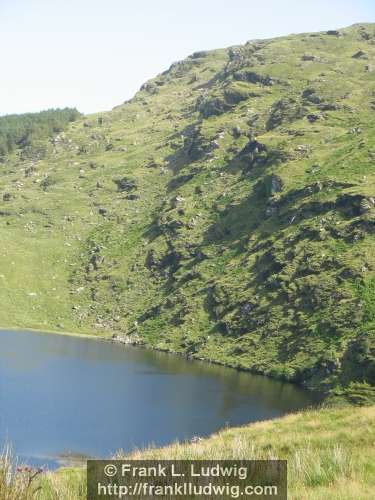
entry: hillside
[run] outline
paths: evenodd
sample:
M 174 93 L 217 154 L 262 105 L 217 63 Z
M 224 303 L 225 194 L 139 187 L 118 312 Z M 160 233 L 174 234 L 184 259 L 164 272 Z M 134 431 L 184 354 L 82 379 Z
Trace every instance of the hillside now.
M 0 288 L 1 326 L 125 336 L 131 341 L 259 372 L 349 397 L 354 402 L 373 400 L 375 377 L 375 24 L 360 24 L 342 30 L 250 41 L 242 46 L 194 54 L 143 85 L 133 99 L 109 112 L 80 118 L 51 139 L 38 137 L 30 148 L 11 151 L 0 163 Z

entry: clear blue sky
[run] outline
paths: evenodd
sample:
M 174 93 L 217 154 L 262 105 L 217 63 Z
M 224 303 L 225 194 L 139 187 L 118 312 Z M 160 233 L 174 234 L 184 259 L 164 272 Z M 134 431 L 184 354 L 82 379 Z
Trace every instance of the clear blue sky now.
M 86 113 L 107 110 L 131 97 L 144 81 L 169 67 L 172 62 L 183 58 L 197 50 L 223 47 L 242 43 L 250 39 L 267 37 L 306 31 L 316 31 L 346 26 L 358 22 L 375 22 L 375 0 L 136 0 L 0 0 L 0 44 L 1 48 L 0 114 L 35 111 L 52 107 L 74 106 Z

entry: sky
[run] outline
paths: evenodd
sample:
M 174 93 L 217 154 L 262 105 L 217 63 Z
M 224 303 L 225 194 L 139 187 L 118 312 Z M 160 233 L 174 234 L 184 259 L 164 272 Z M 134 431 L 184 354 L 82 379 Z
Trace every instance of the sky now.
M 108 110 L 132 97 L 142 83 L 168 68 L 171 63 L 184 58 L 195 51 L 236 45 L 255 38 L 265 38 L 293 33 L 340 28 L 358 22 L 375 22 L 375 0 L 135 0 L 0 0 L 0 44 L 2 48 L 0 88 L 0 115 L 36 111 L 56 107 L 77 107 L 81 112 L 90 113 Z

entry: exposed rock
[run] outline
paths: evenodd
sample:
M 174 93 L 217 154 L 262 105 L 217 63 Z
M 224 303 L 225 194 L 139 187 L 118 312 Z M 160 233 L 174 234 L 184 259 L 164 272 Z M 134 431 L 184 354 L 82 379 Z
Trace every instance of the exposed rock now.
M 363 215 L 369 212 L 374 206 L 375 199 L 372 197 L 367 198 L 362 195 L 358 194 L 344 194 L 337 197 L 336 206 L 343 212 L 345 216 L 350 217 L 355 217 L 359 215 Z
M 208 56 L 209 55 L 209 51 L 207 51 L 201 50 L 203 51 L 198 51 L 193 53 L 190 57 L 191 59 L 195 59 L 204 58 Z
M 117 186 L 119 192 L 130 192 L 136 189 L 137 189 L 137 185 L 135 181 L 126 177 L 124 177 L 120 179 L 113 179 L 113 181 Z
M 255 304 L 254 304 L 251 302 L 247 302 L 240 306 L 240 312 L 241 316 L 245 317 L 248 316 L 251 311 L 255 308 Z
M 256 154 L 267 151 L 267 149 L 266 145 L 260 142 L 259 142 L 254 138 L 255 139 L 250 139 L 246 146 L 245 146 L 241 152 L 241 156 L 248 155 L 249 153 L 252 154 Z
M 336 110 L 341 109 L 341 106 L 339 104 L 335 103 L 322 103 L 317 105 L 318 108 L 323 111 L 332 111 Z
M 144 344 L 144 342 L 138 335 L 134 334 L 125 335 L 113 334 L 111 341 L 115 343 L 119 343 L 127 345 L 140 345 Z
M 102 266 L 102 265 L 104 261 L 104 257 L 97 252 L 93 254 L 90 260 L 90 262 L 96 271 L 97 270 Z
M 154 82 L 150 81 L 143 84 L 140 89 L 142 91 L 144 91 L 152 95 L 156 94 L 159 90 L 157 85 Z
M 40 187 L 45 191 L 48 191 L 52 186 L 56 184 L 56 180 L 50 176 L 46 176 L 40 183 Z
M 185 153 L 188 157 L 190 159 L 194 161 L 201 159 L 211 152 L 214 147 L 215 150 L 215 145 L 208 139 L 202 135 L 199 128 L 192 128 L 187 130 L 183 148 Z
M 314 55 L 308 54 L 306 54 L 301 57 L 302 61 L 320 61 L 320 58 Z
M 25 169 L 25 177 L 29 177 L 33 176 L 36 172 L 37 170 L 35 166 L 33 164 Z
M 299 105 L 297 101 L 291 98 L 283 98 L 278 100 L 272 105 L 268 120 L 266 126 L 267 130 L 271 130 L 284 123 L 290 123 L 301 118 L 305 117 L 305 109 Z
M 306 116 L 307 120 L 311 123 L 314 123 L 315 122 L 321 118 L 321 116 L 316 114 L 309 114 Z
M 8 202 L 12 200 L 13 196 L 11 193 L 6 192 L 6 193 L 3 194 L 3 198 L 2 196 L 4 202 Z
M 374 206 L 375 200 L 373 197 L 369 197 L 371 198 L 361 200 L 359 207 L 359 210 L 360 214 L 365 214 L 371 210 Z
M 147 168 L 152 169 L 160 168 L 162 165 L 161 163 L 154 160 L 152 160 L 144 166 Z
M 179 196 L 175 196 L 171 201 L 171 207 L 174 208 L 178 208 L 176 207 L 185 201 L 185 199 L 183 197 Z
M 230 107 L 225 101 L 225 100 L 217 97 L 215 98 L 199 98 L 197 102 L 197 108 L 200 113 L 204 118 L 208 118 L 211 116 L 220 115 L 226 112 Z
M 366 53 L 364 51 L 360 50 L 359 51 L 355 53 L 352 57 L 352 58 L 357 59 L 368 59 L 368 57 Z
M 314 104 L 320 104 L 322 101 L 321 97 L 316 93 L 315 89 L 311 88 L 308 88 L 304 90 L 302 94 L 302 98 L 307 101 Z
M 310 152 L 310 148 L 309 146 L 304 144 L 299 144 L 295 149 L 295 150 L 298 154 L 298 156 L 307 157 L 308 157 Z
M 276 213 L 277 213 L 278 208 L 277 203 L 273 200 L 271 199 L 267 205 L 266 207 L 265 214 L 268 217 L 270 217 Z
M 275 79 L 268 75 L 264 76 L 257 73 L 253 71 L 238 71 L 233 74 L 234 79 L 240 81 L 244 81 L 255 84 L 259 83 L 266 86 L 272 86 L 277 82 Z
M 191 58 L 173 63 L 167 71 L 162 74 L 171 77 L 180 78 L 185 76 L 192 70 L 198 65 L 199 67 L 200 61 L 195 58 Z
M 240 127 L 238 126 L 234 126 L 232 130 L 232 134 L 235 138 L 239 138 L 243 133 Z
M 249 98 L 250 97 L 254 97 L 258 95 L 253 92 L 252 92 L 248 89 L 232 85 L 234 86 L 230 86 L 225 89 L 224 94 L 225 102 L 229 105 L 235 105 Z
M 272 175 L 270 179 L 270 193 L 271 195 L 276 193 L 282 191 L 283 187 L 283 183 L 282 179 L 278 176 L 276 175 Z

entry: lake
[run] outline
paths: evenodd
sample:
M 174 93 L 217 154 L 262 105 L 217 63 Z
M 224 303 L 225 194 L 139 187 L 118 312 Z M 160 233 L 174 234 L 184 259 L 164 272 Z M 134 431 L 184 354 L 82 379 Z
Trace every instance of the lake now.
M 0 331 L 0 447 L 11 442 L 14 451 L 20 459 L 34 465 L 45 465 L 52 467 L 64 462 L 64 457 L 106 457 L 120 449 L 128 450 L 153 444 L 161 445 L 198 436 L 205 436 L 227 425 L 231 426 L 275 417 L 317 403 L 321 397 L 296 386 L 245 372 L 140 348 L 76 337 L 21 331 Z

